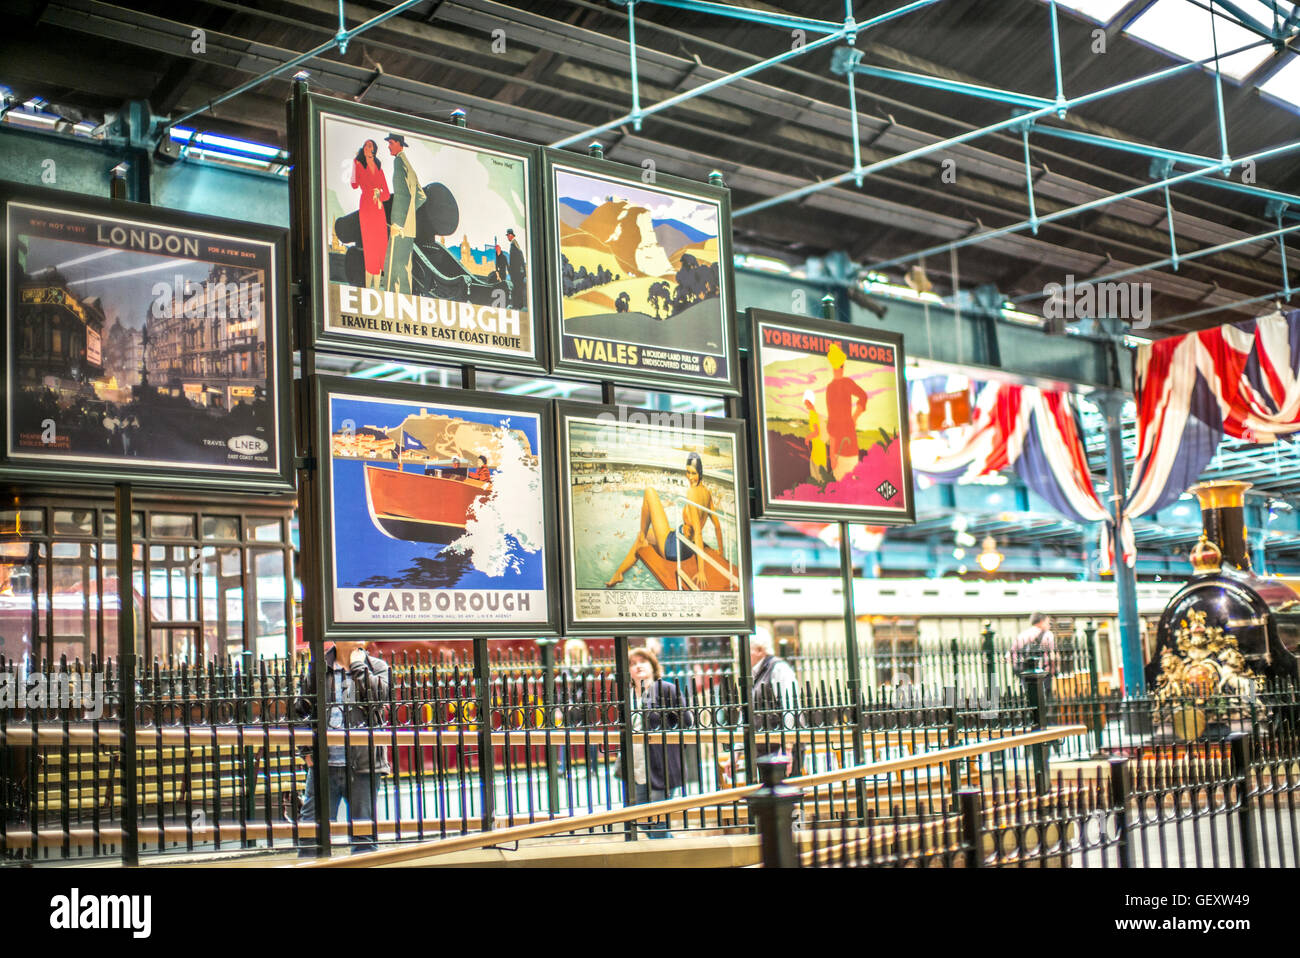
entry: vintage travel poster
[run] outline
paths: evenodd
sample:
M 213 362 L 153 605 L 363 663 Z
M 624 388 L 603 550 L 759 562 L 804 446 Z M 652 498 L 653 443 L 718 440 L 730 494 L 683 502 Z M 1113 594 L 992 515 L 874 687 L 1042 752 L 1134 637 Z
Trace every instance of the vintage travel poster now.
M 189 482 L 200 476 L 233 483 L 282 478 L 281 408 L 277 365 L 281 360 L 275 309 L 278 243 L 175 225 L 201 222 L 192 217 L 140 218 L 99 214 L 95 205 L 62 208 L 58 202 L 7 201 L 7 419 L 5 455 L 10 464 L 73 469 L 79 474 L 131 478 L 172 469 Z
M 690 383 L 712 392 L 725 391 L 735 375 L 730 280 L 729 214 L 724 191 L 691 183 L 689 192 L 662 184 L 677 179 L 659 176 L 650 183 L 553 161 L 549 168 L 552 241 L 558 251 L 554 281 L 560 317 L 556 367 L 595 370 L 612 379 L 649 382 L 671 380 Z
M 316 193 L 321 224 L 318 251 L 322 273 L 323 337 L 361 342 L 399 358 L 415 350 L 464 361 L 510 366 L 519 361 L 536 364 L 538 354 L 534 334 L 534 297 L 533 148 L 520 144 L 516 152 L 505 139 L 496 150 L 475 144 L 496 139 L 446 125 L 416 122 L 398 115 L 355 108 L 356 115 L 321 110 L 317 116 L 318 155 Z
M 346 382 L 338 382 L 326 395 L 329 458 L 326 489 L 332 575 L 330 620 L 343 632 L 354 626 L 417 625 L 433 632 L 526 625 L 545 630 L 551 618 L 547 597 L 550 541 L 547 536 L 541 409 L 499 409 L 475 402 L 472 395 L 450 402 L 425 401 L 431 390 L 418 390 L 421 398 L 354 394 Z M 455 393 L 433 390 L 436 398 L 455 400 Z
M 755 348 L 753 365 L 756 432 L 760 431 L 758 451 L 762 515 L 835 519 L 870 519 L 874 522 L 910 522 L 914 511 L 907 446 L 902 340 L 898 334 L 751 310 Z
M 677 627 L 699 632 L 737 630 L 749 620 L 748 520 L 741 425 L 733 421 L 657 413 L 653 421 L 645 413 L 612 407 L 585 407 L 561 404 L 562 492 L 565 507 L 570 631 L 607 630 L 619 634 L 662 634 Z

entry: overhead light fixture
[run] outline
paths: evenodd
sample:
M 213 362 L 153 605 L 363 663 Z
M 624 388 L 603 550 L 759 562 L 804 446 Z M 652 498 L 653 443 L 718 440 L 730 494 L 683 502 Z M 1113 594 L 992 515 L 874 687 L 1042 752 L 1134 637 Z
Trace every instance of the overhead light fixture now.
M 996 540 L 991 536 L 986 536 L 981 543 L 981 551 L 976 558 L 978 564 L 986 573 L 994 573 L 1000 566 L 1004 557 L 997 549 Z

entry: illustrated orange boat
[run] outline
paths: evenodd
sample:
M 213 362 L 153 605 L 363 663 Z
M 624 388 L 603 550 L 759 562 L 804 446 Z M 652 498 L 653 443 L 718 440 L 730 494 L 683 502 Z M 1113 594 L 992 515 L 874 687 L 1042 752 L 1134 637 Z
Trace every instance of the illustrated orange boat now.
M 394 539 L 449 544 L 465 533 L 470 506 L 478 499 L 488 495 L 489 484 L 466 476 L 464 469 L 443 469 L 436 476 L 365 464 L 366 503 L 373 523 L 385 535 Z

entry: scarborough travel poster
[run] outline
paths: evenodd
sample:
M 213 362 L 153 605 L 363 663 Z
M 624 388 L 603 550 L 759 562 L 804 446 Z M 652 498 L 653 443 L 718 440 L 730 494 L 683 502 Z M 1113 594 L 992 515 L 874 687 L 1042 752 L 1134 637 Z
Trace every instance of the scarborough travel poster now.
M 318 196 L 322 217 L 321 268 L 325 273 L 323 333 L 382 345 L 395 351 L 411 346 L 452 356 L 536 359 L 532 270 L 529 254 L 532 225 L 530 147 L 522 154 L 478 148 L 457 141 L 454 131 L 444 138 L 426 135 L 387 122 L 322 112 L 319 118 Z
M 763 515 L 834 519 L 863 517 L 878 521 L 911 522 L 912 506 L 902 399 L 905 394 L 899 339 L 895 334 L 865 330 L 848 332 L 843 325 L 800 320 L 797 324 L 768 320 L 754 310 L 756 428 L 761 430 L 759 462 Z
M 332 566 L 332 621 L 345 631 L 348 626 L 402 624 L 456 631 L 457 625 L 548 624 L 547 541 L 540 441 L 540 414 L 331 392 L 327 399 L 330 456 L 328 486 Z
M 686 428 L 576 416 L 563 420 L 565 442 L 563 492 L 566 499 L 571 622 L 576 629 L 603 627 L 622 632 L 661 634 L 665 627 L 741 626 L 746 620 L 749 606 L 747 556 L 741 546 L 748 536 L 748 505 L 744 488 L 737 490 L 738 439 L 734 431 L 712 427 Z

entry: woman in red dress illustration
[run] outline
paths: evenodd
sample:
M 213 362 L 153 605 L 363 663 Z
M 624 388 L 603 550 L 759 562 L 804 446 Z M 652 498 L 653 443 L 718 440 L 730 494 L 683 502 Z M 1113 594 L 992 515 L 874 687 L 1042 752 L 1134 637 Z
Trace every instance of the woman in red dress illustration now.
M 367 139 L 355 157 L 351 186 L 360 191 L 359 214 L 367 287 L 378 288 L 387 253 L 389 233 L 387 218 L 383 203 L 390 198 L 390 191 L 377 154 L 377 143 Z

